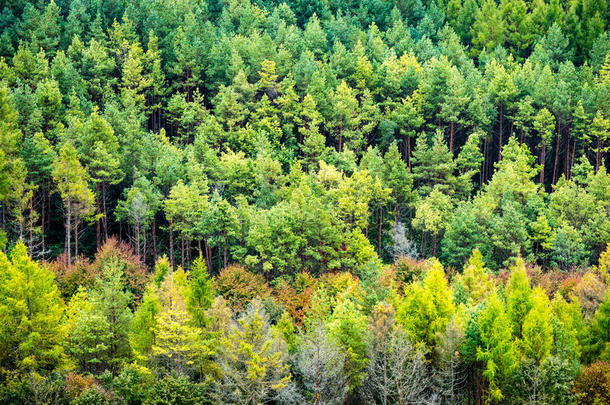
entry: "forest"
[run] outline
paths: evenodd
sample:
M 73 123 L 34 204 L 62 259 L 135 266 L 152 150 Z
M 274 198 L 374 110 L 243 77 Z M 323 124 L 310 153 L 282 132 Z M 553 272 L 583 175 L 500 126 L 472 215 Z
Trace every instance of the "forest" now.
M 368 404 L 610 404 L 610 81 L 610 2 L 603 0 L 6 0 L 0 1 L 0 404 L 120 405 L 259 404 L 363 405 Z

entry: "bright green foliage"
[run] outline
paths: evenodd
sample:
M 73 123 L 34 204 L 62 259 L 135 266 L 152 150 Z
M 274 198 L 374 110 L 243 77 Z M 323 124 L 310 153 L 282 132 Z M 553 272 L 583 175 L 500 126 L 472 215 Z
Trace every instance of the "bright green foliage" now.
M 495 283 L 490 277 L 489 271 L 485 266 L 481 252 L 477 249 L 475 249 L 464 268 L 463 273 L 457 277 L 468 295 L 468 299 L 473 303 L 477 304 L 482 302 L 489 295 L 495 291 Z
M 359 310 L 354 302 L 350 298 L 345 298 L 338 304 L 329 320 L 329 335 L 335 339 L 342 349 L 346 356 L 344 368 L 349 382 L 350 390 L 354 390 L 360 386 L 366 377 L 366 369 L 368 364 L 367 353 L 370 343 L 371 338 L 367 332 L 367 317 Z
M 67 306 L 63 314 L 46 274 L 33 282 L 46 297 L 30 297 L 49 322 L 24 330 L 27 299 L 15 298 L 16 263 L 0 259 L 0 292 L 0 403 L 275 403 L 566 403 L 605 401 L 606 367 L 593 362 L 608 359 L 605 299 L 609 281 L 606 249 L 610 241 L 610 61 L 609 6 L 605 0 L 487 0 L 323 1 L 16 0 L 3 2 L 0 20 L 0 248 L 40 262 L 54 274 Z
M 196 367 L 200 367 L 203 359 L 210 355 L 210 351 L 201 341 L 198 330 L 190 325 L 191 320 L 185 309 L 181 308 L 179 303 L 171 302 L 170 307 L 161 312 L 157 317 L 157 321 L 153 329 L 155 339 L 150 356 L 152 364 L 168 373 L 185 374 Z
M 0 348 L 0 366 L 3 372 L 27 373 L 53 369 L 65 362 L 62 346 L 64 335 L 60 324 L 64 308 L 64 304 L 61 298 L 52 273 L 28 257 L 27 250 L 23 243 L 19 243 L 13 249 L 9 260 L 5 254 L 0 251 Z
M 148 288 L 143 297 L 140 305 L 134 314 L 131 325 L 130 331 L 129 341 L 135 357 L 137 361 L 144 362 L 150 356 L 153 344 L 155 343 L 156 337 L 154 330 L 157 323 L 157 317 L 160 311 L 160 303 L 156 294 L 153 288 Z
M 489 386 L 487 395 L 491 401 L 501 401 L 504 397 L 501 387 L 516 365 L 517 357 L 517 352 L 512 339 L 512 329 L 511 322 L 503 303 L 496 294 L 492 294 L 485 302 L 483 308 L 477 317 L 477 324 L 480 343 L 476 350 L 476 358 L 484 364 L 483 376 L 487 379 Z
M 19 157 L 20 134 L 17 127 L 17 120 L 18 116 L 12 105 L 9 90 L 2 86 L 0 89 L 0 201 L 3 201 L 10 196 L 10 191 L 12 186 L 12 182 L 18 179 L 18 174 L 22 167 L 22 163 Z
M 201 256 L 194 261 L 190 271 L 188 286 L 185 292 L 186 306 L 195 324 L 199 327 L 204 327 L 209 321 L 206 316 L 205 312 L 211 307 L 213 300 L 213 291 L 212 282 L 209 278 L 207 268 Z
M 445 194 L 437 188 L 434 188 L 428 196 L 418 202 L 416 208 L 416 215 L 413 221 L 413 228 L 420 229 L 424 232 L 432 235 L 433 239 L 433 244 L 432 255 L 436 254 L 437 241 L 440 235 L 442 234 L 447 223 L 447 219 L 450 215 L 453 206 L 450 197 Z M 423 246 L 426 241 L 422 241 Z
M 507 312 L 512 324 L 513 332 L 517 337 L 521 337 L 523 332 L 523 324 L 526 317 L 533 305 L 533 293 L 530 284 L 529 278 L 526 272 L 524 260 L 518 258 L 516 264 L 511 267 L 511 275 L 506 287 Z
M 549 300 L 545 292 L 541 288 L 537 288 L 533 291 L 532 304 L 532 308 L 523 320 L 522 331 L 523 340 L 522 342 L 524 355 L 534 360 L 536 364 L 540 364 L 551 354 L 551 350 L 553 346 L 553 328 L 551 322 L 551 308 Z
M 422 282 L 409 285 L 405 291 L 404 296 L 398 307 L 396 317 L 398 323 L 402 325 L 407 333 L 417 342 L 424 342 L 429 348 L 434 345 L 438 334 L 444 331 L 455 309 L 453 301 L 453 295 L 448 285 L 442 265 L 436 260 L 432 259 Z
M 453 182 L 453 173 L 455 169 L 455 165 L 452 158 L 452 155 L 444 141 L 442 133 L 438 130 L 433 138 L 433 142 L 431 147 L 429 146 L 425 135 L 418 136 L 416 147 L 413 153 L 413 176 L 421 195 L 426 195 L 435 187 L 443 191 L 451 191 Z
M 588 337 L 592 343 L 593 349 L 601 358 L 607 361 L 610 357 L 610 293 L 606 292 L 606 297 L 603 303 L 601 303 L 596 312 L 592 323 L 591 330 L 592 336 Z
M 482 3 L 480 11 L 477 14 L 476 19 L 471 29 L 472 41 L 475 48 L 479 52 L 484 49 L 491 51 L 504 42 L 506 29 L 506 24 L 502 18 L 501 11 L 495 1 L 491 0 L 486 0 Z

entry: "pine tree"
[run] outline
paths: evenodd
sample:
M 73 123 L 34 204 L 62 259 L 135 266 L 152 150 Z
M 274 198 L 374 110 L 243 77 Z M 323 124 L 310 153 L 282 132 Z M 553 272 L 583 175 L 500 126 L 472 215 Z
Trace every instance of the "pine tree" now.
M 483 302 L 495 289 L 495 284 L 491 278 L 488 270 L 485 266 L 481 252 L 477 249 L 475 249 L 464 268 L 463 273 L 458 276 L 461 283 L 468 294 L 469 301 L 476 304 Z
M 524 318 L 522 330 L 523 339 L 522 343 L 525 356 L 532 359 L 539 365 L 550 356 L 553 345 L 553 327 L 551 321 L 551 308 L 549 300 L 544 290 L 538 287 L 533 290 L 532 308 Z
M 62 365 L 65 359 L 62 347 L 64 335 L 61 325 L 64 306 L 52 272 L 29 258 L 26 246 L 22 243 L 18 243 L 11 252 L 10 261 L 4 253 L 0 251 L 0 367 L 4 373 L 14 372 L 23 373 L 51 370 Z
M 484 364 L 483 376 L 487 383 L 487 389 L 485 395 L 489 397 L 486 401 L 500 401 L 504 398 L 503 387 L 508 377 L 517 365 L 517 353 L 512 340 L 512 326 L 503 304 L 497 294 L 493 294 L 485 300 L 485 305 L 476 318 L 480 343 L 476 349 L 476 358 Z
M 593 120 L 591 127 L 591 133 L 592 137 L 596 142 L 596 146 L 594 150 L 596 154 L 596 165 L 595 167 L 596 171 L 599 169 L 602 162 L 602 153 L 607 152 L 608 148 L 608 139 L 610 139 L 610 120 L 603 115 L 599 110 Z
M 193 319 L 194 324 L 201 328 L 205 327 L 210 321 L 206 315 L 206 311 L 211 307 L 213 300 L 213 291 L 212 282 L 209 277 L 205 263 L 201 255 L 193 262 L 190 273 L 188 286 L 185 293 L 186 297 L 186 306 Z
M 406 290 L 404 297 L 398 306 L 396 315 L 397 321 L 405 330 L 414 342 L 424 342 L 429 349 L 433 347 L 439 334 L 443 332 L 455 309 L 452 292 L 449 288 L 442 265 L 436 259 L 432 258 L 423 282 L 409 285 Z
M 523 259 L 518 258 L 514 266 L 511 267 L 511 275 L 506 288 L 507 311 L 510 318 L 515 336 L 519 338 L 522 336 L 523 328 L 523 322 L 533 305 L 533 296 L 528 275 L 527 275 Z
M 85 170 L 78 159 L 76 149 L 69 143 L 65 143 L 61 148 L 57 158 L 54 163 L 53 177 L 63 201 L 65 212 L 65 245 L 64 249 L 66 256 L 67 262 L 71 264 L 71 233 L 74 229 L 75 241 L 75 256 L 78 256 L 78 226 L 82 220 L 92 214 L 93 210 L 94 196 L 93 192 L 88 188 L 87 180 L 88 176 Z

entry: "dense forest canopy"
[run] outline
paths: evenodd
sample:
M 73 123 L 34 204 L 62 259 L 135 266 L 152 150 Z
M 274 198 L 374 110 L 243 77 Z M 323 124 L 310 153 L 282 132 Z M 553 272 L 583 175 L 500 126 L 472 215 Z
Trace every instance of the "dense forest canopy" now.
M 0 403 L 70 404 L 261 403 L 365 404 L 424 403 L 610 403 L 610 178 L 607 157 L 610 146 L 610 3 L 606 0 L 371 0 L 347 1 L 57 0 L 9 0 L 0 3 Z

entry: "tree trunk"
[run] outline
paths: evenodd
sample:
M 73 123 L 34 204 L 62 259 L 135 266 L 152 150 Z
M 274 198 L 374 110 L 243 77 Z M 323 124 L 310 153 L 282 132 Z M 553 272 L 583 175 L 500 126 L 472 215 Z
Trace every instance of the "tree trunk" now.
M 480 185 L 482 188 L 482 184 L 486 181 L 486 166 L 487 156 L 488 144 L 487 137 L 485 137 L 484 141 L 483 150 L 483 154 L 484 158 L 480 173 Z
M 99 250 L 101 246 L 101 223 L 103 219 L 98 217 L 97 221 L 96 222 L 96 250 Z M 96 184 L 96 213 L 97 215 L 101 214 L 100 199 L 101 194 L 100 189 L 100 184 L 98 181 Z
M 68 198 L 67 203 L 67 211 L 66 232 L 65 251 L 67 254 L 67 258 L 68 264 L 71 264 L 71 202 L 70 198 Z
M 175 269 L 174 252 L 173 233 L 173 229 L 172 222 L 173 221 L 169 220 L 169 237 L 170 257 L 170 265 L 172 269 Z
M 596 168 L 595 166 L 596 173 L 599 169 L 599 168 L 601 161 L 601 138 L 598 138 L 597 144 L 596 159 Z
M 226 268 L 228 264 L 227 255 L 227 236 L 226 229 L 223 229 L 223 237 L 224 241 L 223 252 L 224 264 L 224 268 Z
M 103 223 L 104 241 L 107 241 L 108 237 L 107 215 L 106 200 L 106 182 L 102 182 L 102 194 L 103 216 Z
M 407 151 L 407 157 L 409 172 L 411 172 L 411 148 L 410 135 L 407 135 L 405 139 Z
M 153 216 L 152 221 L 152 236 L 153 242 L 153 264 L 156 264 L 157 260 L 157 247 L 156 228 L 156 221 L 155 216 Z
M 501 158 L 503 135 L 503 109 L 504 108 L 500 107 L 499 118 L 499 135 L 498 154 L 498 160 L 502 159 Z
M 570 154 L 570 146 L 571 140 L 570 127 L 569 124 L 566 128 L 566 134 L 567 138 L 565 156 L 564 168 L 564 172 L 566 179 L 569 179 L 570 172 L 569 168 L 570 168 L 569 160 Z
M 449 151 L 453 153 L 454 132 L 454 122 L 451 122 L 450 125 L 450 136 Z
M 74 229 L 75 247 L 75 260 L 78 259 L 78 223 L 76 219 L 75 218 L 74 225 Z
M 204 240 L 204 245 L 206 260 L 206 264 L 208 268 L 209 274 L 212 275 L 213 269 L 211 249 L 208 243 L 207 244 L 207 239 Z
M 184 236 L 182 236 L 181 239 L 181 266 L 183 270 L 185 268 L 184 264 L 185 264 L 184 258 L 185 246 Z
M 574 140 L 572 148 L 572 154 L 570 168 L 569 176 L 571 177 L 572 170 L 572 166 L 573 168 L 575 161 L 575 157 L 576 143 L 577 141 L 575 137 Z
M 558 164 L 559 152 L 560 143 L 561 135 L 561 125 L 559 119 L 557 121 L 557 127 L 558 127 L 556 144 L 553 171 L 553 177 L 552 184 L 554 185 L 556 182 L 557 168 Z
M 546 154 L 546 145 L 544 144 L 542 145 L 540 161 L 541 165 L 540 180 L 541 185 L 544 187 L 544 173 Z
M 383 206 L 380 206 L 379 210 L 378 229 L 378 255 L 381 260 L 381 243 L 382 235 L 383 215 Z
M 134 230 L 136 243 L 136 251 L 137 255 L 140 255 L 140 228 L 139 224 L 136 223 L 134 226 Z

